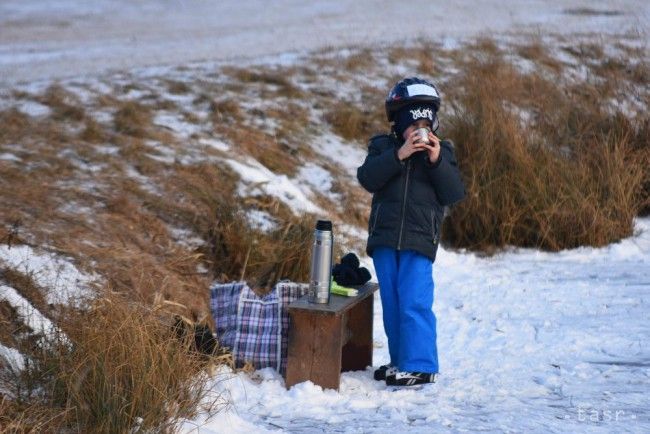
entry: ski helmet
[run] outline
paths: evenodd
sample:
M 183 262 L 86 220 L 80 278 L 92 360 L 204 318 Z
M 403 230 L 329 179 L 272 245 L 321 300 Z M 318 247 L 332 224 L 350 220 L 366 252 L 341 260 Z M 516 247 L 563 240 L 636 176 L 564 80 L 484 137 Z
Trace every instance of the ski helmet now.
M 441 101 L 439 93 L 435 85 L 426 80 L 415 77 L 410 77 L 402 80 L 395 84 L 386 98 L 385 105 L 387 117 L 389 122 L 394 122 L 396 112 L 402 108 L 415 103 L 425 103 L 432 104 L 436 113 L 439 109 Z

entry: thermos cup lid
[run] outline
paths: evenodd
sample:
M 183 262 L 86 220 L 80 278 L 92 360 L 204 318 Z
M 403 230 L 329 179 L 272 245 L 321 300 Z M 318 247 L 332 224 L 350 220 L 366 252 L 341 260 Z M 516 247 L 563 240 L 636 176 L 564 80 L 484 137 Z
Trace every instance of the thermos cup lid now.
M 328 220 L 318 220 L 316 226 L 316 230 L 327 231 L 332 231 L 332 222 Z

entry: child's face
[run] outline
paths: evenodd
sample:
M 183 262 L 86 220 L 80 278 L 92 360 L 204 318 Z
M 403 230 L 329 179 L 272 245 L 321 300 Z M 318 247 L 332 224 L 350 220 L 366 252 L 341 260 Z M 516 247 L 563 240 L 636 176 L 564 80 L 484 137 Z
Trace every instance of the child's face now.
M 429 128 L 430 130 L 430 124 L 428 120 L 426 119 L 420 119 L 412 124 L 405 130 L 403 134 L 403 138 L 406 140 L 416 129 L 421 128 Z

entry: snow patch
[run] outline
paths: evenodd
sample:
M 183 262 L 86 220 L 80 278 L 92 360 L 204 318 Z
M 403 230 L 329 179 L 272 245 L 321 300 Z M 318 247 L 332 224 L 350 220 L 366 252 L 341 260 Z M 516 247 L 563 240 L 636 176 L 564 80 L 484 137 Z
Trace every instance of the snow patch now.
M 56 329 L 53 323 L 47 318 L 26 299 L 19 294 L 14 288 L 4 285 L 0 285 L 0 300 L 5 300 L 15 308 L 18 314 L 28 327 L 29 327 L 36 333 L 46 335 L 53 333 Z
M 166 164 L 173 164 L 176 159 L 176 150 L 161 143 L 154 141 L 150 140 L 145 143 L 149 147 L 156 150 L 159 154 L 154 154 L 146 153 L 147 157 Z
M 0 154 L 0 160 L 7 161 L 20 162 L 23 160 L 22 159 L 11 153 L 4 153 Z
M 2 358 L 8 363 L 10 368 L 14 371 L 19 371 L 23 370 L 24 366 L 24 357 L 22 353 L 15 349 L 10 347 L 5 346 L 0 343 L 0 358 Z
M 179 244 L 187 247 L 191 249 L 197 248 L 205 244 L 205 241 L 201 238 L 195 235 L 192 231 L 187 229 L 168 226 L 168 230 L 172 238 Z
M 178 135 L 183 138 L 188 138 L 194 134 L 201 132 L 201 127 L 198 125 L 190 123 L 184 120 L 180 114 L 167 112 L 157 113 L 153 122 L 154 124 L 168 128 Z
M 91 285 L 99 280 L 99 275 L 88 275 L 81 272 L 72 264 L 71 260 L 45 252 L 40 254 L 30 247 L 23 245 L 9 246 L 0 244 L 0 261 L 12 268 L 31 277 L 46 293 L 47 302 L 51 304 L 73 304 L 79 297 L 86 297 L 91 295 Z
M 213 148 L 219 151 L 225 152 L 229 150 L 230 146 L 224 142 L 220 140 L 209 138 L 201 138 L 198 143 L 207 147 Z
M 265 194 L 276 197 L 286 203 L 296 215 L 302 212 L 315 213 L 322 213 L 323 211 L 316 205 L 285 175 L 277 175 L 257 161 L 249 157 L 245 162 L 241 162 L 231 159 L 224 160 L 229 166 L 239 174 L 241 181 L 238 191 L 239 197 L 253 196 L 259 194 Z
M 332 200 L 336 202 L 340 200 L 340 196 L 335 194 L 331 191 L 333 184 L 333 178 L 331 173 L 325 169 L 311 162 L 309 162 L 300 168 L 297 178 L 300 185 L 308 185 L 312 187 L 314 191 L 316 191 L 328 197 Z
M 268 213 L 264 211 L 254 209 L 246 211 L 246 217 L 249 224 L 252 228 L 260 230 L 264 232 L 269 232 L 277 228 L 278 222 Z
M 120 148 L 116 146 L 108 145 L 96 145 L 94 148 L 96 152 L 97 152 L 103 155 L 118 155 L 120 150 Z
M 333 133 L 322 135 L 313 148 L 317 153 L 329 159 L 334 163 L 342 167 L 348 175 L 356 179 L 356 174 L 357 168 L 363 164 L 367 152 L 359 147 L 353 144 L 343 142 L 341 138 Z
M 32 117 L 40 117 L 49 116 L 51 113 L 51 109 L 47 106 L 34 101 L 17 101 L 16 104 L 16 108 L 21 112 Z
M 132 166 L 128 165 L 125 170 L 128 177 L 138 181 L 139 185 L 146 191 L 153 194 L 157 195 L 161 195 L 160 191 L 155 184 L 153 184 L 151 180 L 147 177 L 141 174 Z

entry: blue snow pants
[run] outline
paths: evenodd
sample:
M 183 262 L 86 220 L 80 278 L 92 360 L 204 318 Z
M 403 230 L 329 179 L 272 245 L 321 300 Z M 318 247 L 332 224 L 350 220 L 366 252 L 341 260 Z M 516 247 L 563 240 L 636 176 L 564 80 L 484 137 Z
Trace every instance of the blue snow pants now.
M 378 247 L 374 249 L 372 257 L 378 280 L 383 311 L 383 322 L 388 341 L 391 363 L 402 371 L 433 373 L 439 372 L 436 337 L 436 317 L 432 310 L 434 294 L 434 285 L 432 273 L 432 261 L 427 257 L 411 250 L 397 250 L 386 247 Z

